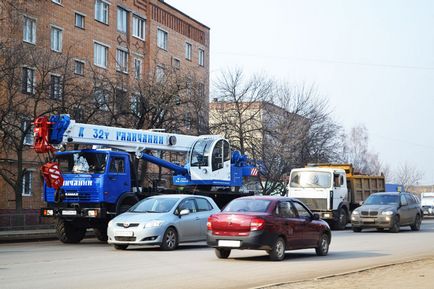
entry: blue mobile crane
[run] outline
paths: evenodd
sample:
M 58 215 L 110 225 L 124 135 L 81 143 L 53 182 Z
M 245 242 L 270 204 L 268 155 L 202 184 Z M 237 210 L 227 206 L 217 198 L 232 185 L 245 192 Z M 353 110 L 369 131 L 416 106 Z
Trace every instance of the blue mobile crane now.
M 88 228 L 93 228 L 98 240 L 107 241 L 107 223 L 115 216 L 125 211 L 141 199 L 147 196 L 138 184 L 133 158 L 139 158 L 173 171 L 172 184 L 184 188 L 186 192 L 208 194 L 226 202 L 245 193 L 236 193 L 246 178 L 258 176 L 258 168 L 237 151 L 231 151 L 229 142 L 218 135 L 209 135 L 195 136 L 169 133 L 151 130 L 140 130 L 74 122 L 68 115 L 54 115 L 40 117 L 34 121 L 35 148 L 36 153 L 47 153 L 51 160 L 41 167 L 41 172 L 44 179 L 44 198 L 47 206 L 41 209 L 41 216 L 56 218 L 56 234 L 63 243 L 78 243 L 83 239 Z M 166 151 L 186 153 L 186 165 L 176 164 L 150 154 L 149 151 Z M 63 151 L 67 144 L 99 146 L 101 148 Z M 211 189 L 218 186 L 218 192 Z

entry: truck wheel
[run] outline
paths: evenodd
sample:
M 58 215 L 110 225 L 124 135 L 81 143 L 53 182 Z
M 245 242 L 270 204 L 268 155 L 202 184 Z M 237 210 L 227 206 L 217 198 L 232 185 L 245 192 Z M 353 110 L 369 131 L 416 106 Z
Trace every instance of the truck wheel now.
M 392 225 L 389 231 L 393 233 L 398 233 L 400 230 L 400 223 L 399 216 L 394 216 Z
M 231 249 L 223 248 L 215 248 L 215 253 L 217 257 L 217 258 L 222 259 L 227 259 L 229 256 L 231 252 Z
M 325 256 L 328 254 L 329 246 L 329 239 L 327 235 L 325 234 L 323 234 L 319 240 L 318 243 L 318 247 L 315 248 L 316 254 L 319 256 Z
M 63 243 L 79 243 L 84 237 L 86 232 L 86 228 L 75 227 L 72 223 L 61 219 L 58 219 L 56 223 L 56 234 L 59 240 Z
M 415 220 L 414 224 L 412 225 L 411 226 L 411 230 L 415 231 L 419 231 L 420 230 L 421 222 L 421 216 L 420 218 L 419 214 L 417 214 Z
M 176 231 L 173 227 L 169 227 L 164 234 L 162 242 L 160 246 L 161 249 L 167 251 L 174 250 L 178 245 L 178 235 Z
M 347 212 L 344 208 L 340 208 L 338 212 L 338 219 L 334 221 L 334 224 L 333 229 L 338 230 L 345 230 L 347 223 Z
M 107 231 L 107 227 L 101 227 L 97 228 L 93 228 L 95 235 L 99 241 L 106 242 L 108 240 Z
M 285 257 L 285 253 L 286 245 L 284 240 L 282 237 L 278 237 L 271 250 L 269 253 L 270 260 L 275 261 L 282 261 Z

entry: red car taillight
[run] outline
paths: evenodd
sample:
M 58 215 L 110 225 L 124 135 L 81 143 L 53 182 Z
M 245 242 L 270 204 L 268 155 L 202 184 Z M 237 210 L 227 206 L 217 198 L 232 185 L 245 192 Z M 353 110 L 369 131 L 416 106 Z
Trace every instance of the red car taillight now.
M 250 227 L 250 231 L 256 231 L 263 230 L 265 225 L 265 220 L 260 218 L 254 218 L 251 220 Z
M 209 217 L 207 223 L 207 230 L 211 231 L 212 229 L 211 217 Z

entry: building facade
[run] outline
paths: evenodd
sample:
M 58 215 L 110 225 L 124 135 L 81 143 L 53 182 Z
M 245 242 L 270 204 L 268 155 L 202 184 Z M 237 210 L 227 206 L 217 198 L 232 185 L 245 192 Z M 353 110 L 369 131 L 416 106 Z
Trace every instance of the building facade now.
M 164 1 L 150 0 L 34 0 L 30 1 L 11 1 L 12 5 L 4 4 L 0 8 L 0 25 L 3 32 L 0 36 L 0 65 L 6 73 L 1 78 L 0 94 L 1 104 L 0 118 L 2 122 L 0 137 L 5 140 L 0 152 L 0 229 L 23 227 L 40 224 L 44 222 L 38 217 L 38 209 L 43 205 L 42 182 L 38 168 L 44 161 L 41 156 L 37 156 L 31 151 L 32 138 L 31 121 L 37 116 L 47 113 L 70 113 L 76 120 L 111 125 L 132 126 L 145 129 L 157 126 L 193 134 L 200 132 L 199 128 L 193 130 L 192 122 L 206 128 L 208 116 L 209 56 L 210 29 Z M 168 114 L 173 116 L 172 124 L 183 124 L 178 126 L 168 126 Z M 157 115 L 155 122 L 151 123 L 151 113 Z M 192 90 L 196 90 L 194 101 L 190 95 Z M 157 90 L 160 94 L 152 100 Z

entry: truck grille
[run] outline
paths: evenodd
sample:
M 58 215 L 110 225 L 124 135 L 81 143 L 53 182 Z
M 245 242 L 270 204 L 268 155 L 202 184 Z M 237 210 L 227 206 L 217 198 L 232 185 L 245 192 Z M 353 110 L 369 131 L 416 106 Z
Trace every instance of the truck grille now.
M 376 216 L 378 215 L 378 211 L 361 211 L 361 215 L 364 216 Z
M 306 205 L 312 210 L 327 210 L 327 199 L 322 199 L 304 198 L 296 198 L 301 201 Z

